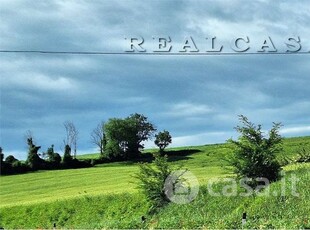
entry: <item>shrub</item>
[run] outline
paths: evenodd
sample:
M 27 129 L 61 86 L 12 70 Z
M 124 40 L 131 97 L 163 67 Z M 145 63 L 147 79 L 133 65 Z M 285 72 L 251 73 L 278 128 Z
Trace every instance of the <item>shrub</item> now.
M 157 153 L 153 162 L 153 166 L 149 163 L 141 163 L 139 166 L 139 172 L 135 176 L 138 180 L 138 188 L 140 188 L 146 197 L 151 206 L 150 210 L 151 212 L 163 206 L 169 202 L 169 200 L 166 196 L 164 187 L 166 179 L 173 170 L 169 165 L 167 161 L 167 156 L 161 156 Z
M 270 182 L 277 180 L 280 176 L 280 172 L 281 168 L 279 164 L 276 159 L 276 154 L 282 150 L 282 138 L 279 134 L 280 123 L 273 123 L 273 126 L 269 133 L 268 137 L 265 137 L 261 129 L 261 125 L 256 126 L 252 123 L 244 116 L 240 115 L 239 117 L 242 124 L 242 126 L 237 126 L 235 129 L 241 134 L 236 142 L 230 138 L 229 142 L 233 144 L 235 148 L 234 153 L 230 161 L 236 172 L 239 177 L 248 177 L 253 181 L 257 178 L 268 178 Z M 251 185 L 255 186 L 255 183 Z

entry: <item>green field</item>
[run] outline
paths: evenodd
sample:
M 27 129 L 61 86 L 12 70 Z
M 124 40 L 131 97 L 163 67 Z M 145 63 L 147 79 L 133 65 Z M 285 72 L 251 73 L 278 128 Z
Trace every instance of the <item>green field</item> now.
M 288 197 L 283 203 L 279 203 L 276 197 L 268 198 L 266 202 L 263 198 L 207 197 L 204 184 L 211 178 L 218 178 L 226 176 L 233 176 L 232 172 L 225 159 L 232 151 L 228 143 L 211 145 L 169 149 L 169 162 L 174 165 L 182 165 L 196 175 L 201 185 L 201 192 L 198 197 L 193 203 L 183 206 L 171 204 L 154 216 L 147 217 L 147 221 L 142 223 L 140 219 L 147 211 L 148 207 L 143 197 L 137 190 L 133 176 L 138 170 L 137 163 L 129 162 L 109 163 L 98 165 L 92 168 L 46 171 L 42 171 L 26 174 L 1 177 L 0 203 L 0 226 L 7 228 L 51 228 L 53 223 L 57 223 L 57 227 L 74 228 L 141 228 L 148 227 L 171 228 L 229 228 L 240 227 L 237 220 L 246 206 L 251 213 L 252 222 L 248 222 L 248 227 L 255 227 L 270 228 L 274 227 L 301 228 L 309 227 L 310 199 L 309 192 L 309 164 L 291 165 L 286 166 L 285 170 L 290 173 L 296 173 L 302 180 L 300 186 L 302 193 L 300 198 Z M 310 146 L 310 137 L 284 139 L 284 150 L 279 159 L 286 157 L 295 158 L 302 145 Z M 96 158 L 97 154 L 79 156 L 83 158 Z M 270 185 L 274 189 L 279 189 L 279 182 Z M 276 211 L 281 209 L 281 215 Z M 271 223 L 265 226 L 264 223 Z M 185 216 L 189 218 L 181 218 Z

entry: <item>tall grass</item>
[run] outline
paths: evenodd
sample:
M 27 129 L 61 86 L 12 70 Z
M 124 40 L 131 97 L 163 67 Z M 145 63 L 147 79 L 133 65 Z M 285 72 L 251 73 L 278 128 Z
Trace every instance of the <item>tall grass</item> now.
M 271 196 L 256 196 L 244 197 L 239 195 L 230 197 L 224 196 L 211 196 L 206 186 L 201 187 L 199 195 L 192 203 L 181 205 L 171 203 L 162 209 L 157 213 L 151 216 L 147 215 L 149 206 L 142 195 L 138 193 L 129 194 L 127 193 L 112 195 L 89 196 L 87 195 L 77 198 L 45 203 L 3 208 L 1 210 L 1 226 L 7 228 L 52 228 L 53 224 L 56 223 L 56 227 L 61 228 L 230 228 L 278 228 L 297 229 L 310 227 L 309 217 L 310 209 L 310 203 L 309 199 L 310 195 L 309 183 L 310 179 L 310 164 L 297 164 L 299 165 L 290 166 L 284 178 L 286 182 L 284 187 L 281 181 L 271 184 L 270 188 Z M 297 186 L 298 197 L 291 194 L 291 184 L 290 180 L 292 173 L 299 179 Z M 248 214 L 247 222 L 245 226 L 241 226 L 241 219 L 243 211 Z M 215 190 L 220 192 L 227 183 L 216 183 Z M 281 197 L 281 189 L 285 188 L 285 195 Z M 237 191 L 242 192 L 241 188 Z

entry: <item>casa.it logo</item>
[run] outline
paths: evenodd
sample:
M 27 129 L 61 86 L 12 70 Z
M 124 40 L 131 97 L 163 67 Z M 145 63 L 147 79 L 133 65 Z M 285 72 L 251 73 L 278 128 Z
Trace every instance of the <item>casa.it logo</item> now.
M 195 175 L 189 171 L 187 170 L 176 170 L 178 171 L 174 171 L 165 179 L 164 189 L 166 196 L 171 202 L 179 204 L 185 204 L 189 203 L 195 199 L 198 194 L 199 190 L 199 183 Z

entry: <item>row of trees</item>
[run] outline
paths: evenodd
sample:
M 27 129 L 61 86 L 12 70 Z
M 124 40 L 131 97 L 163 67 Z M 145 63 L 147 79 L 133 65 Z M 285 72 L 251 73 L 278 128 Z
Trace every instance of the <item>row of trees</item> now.
M 4 160 L 4 155 L 0 147 L 1 153 L 1 174 L 3 175 L 24 173 L 26 172 L 39 170 L 42 169 L 48 170 L 53 169 L 80 168 L 83 167 L 91 167 L 91 161 L 81 161 L 73 157 L 71 153 L 71 147 L 68 145 L 65 146 L 65 151 L 62 159 L 59 153 L 54 152 L 54 146 L 49 147 L 46 152 L 39 154 L 38 151 L 42 146 L 36 146 L 33 141 L 32 137 L 27 138 L 28 150 L 28 155 L 26 161 L 24 162 L 17 159 L 12 155 L 7 156 Z
M 58 153 L 54 152 L 54 145 L 48 148 L 47 151 L 40 154 L 38 152 L 41 147 L 34 144 L 33 135 L 29 130 L 26 135 L 28 147 L 28 153 L 27 160 L 24 162 L 17 160 L 14 156 L 10 155 L 5 159 L 1 148 L 1 174 L 11 174 L 42 169 L 76 168 L 81 167 L 87 167 L 99 163 L 121 160 L 131 160 L 142 156 L 141 151 L 144 147 L 143 142 L 148 140 L 154 136 L 156 129 L 154 125 L 150 122 L 149 122 L 147 117 L 141 114 L 135 113 L 123 119 L 119 118 L 111 118 L 106 123 L 100 122 L 91 134 L 91 141 L 97 146 L 100 153 L 99 159 L 91 160 L 77 160 L 76 157 L 77 149 L 78 131 L 74 124 L 68 121 L 64 123 L 64 125 L 66 136 L 63 141 L 64 147 L 64 153 L 62 158 Z M 164 154 L 164 150 L 172 141 L 171 134 L 165 130 L 155 135 L 155 143 L 159 148 L 161 154 Z

